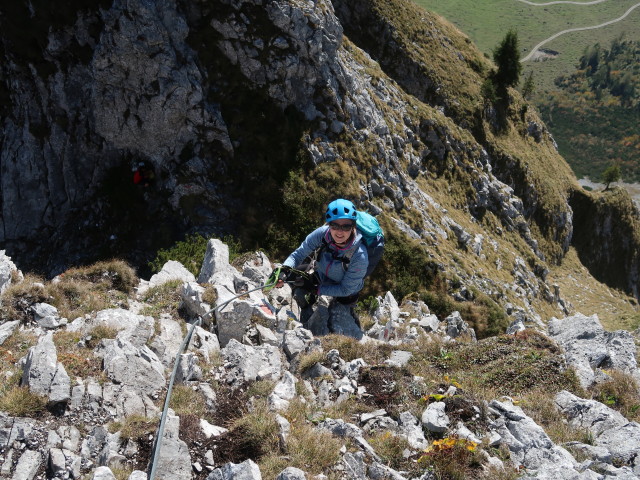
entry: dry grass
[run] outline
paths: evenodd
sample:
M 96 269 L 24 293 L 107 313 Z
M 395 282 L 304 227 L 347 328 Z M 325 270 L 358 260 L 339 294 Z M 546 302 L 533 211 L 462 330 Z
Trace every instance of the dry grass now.
M 611 380 L 597 385 L 592 388 L 592 394 L 593 398 L 618 411 L 628 419 L 632 421 L 640 421 L 640 390 L 637 383 L 632 375 L 619 371 L 608 371 Z
M 114 259 L 114 260 L 98 262 L 94 264 L 84 267 L 75 267 L 68 270 L 59 276 L 60 282 L 73 281 L 79 281 L 91 283 L 104 292 L 115 290 L 128 294 L 132 293 L 139 280 L 132 267 L 125 262 L 120 260 Z
M 127 263 L 118 260 L 99 262 L 89 266 L 72 268 L 57 277 L 56 281 L 47 285 L 47 292 L 53 298 L 52 304 L 58 308 L 60 316 L 73 319 L 86 314 L 109 308 L 120 307 L 126 308 L 128 295 L 132 293 L 139 280 L 134 271 Z
M 31 392 L 28 387 L 21 387 L 14 384 L 13 386 L 4 385 L 0 390 L 0 411 L 3 411 L 14 417 L 37 417 L 46 408 L 47 402 L 46 398 Z
M 342 359 L 348 362 L 361 357 L 368 365 L 375 365 L 383 362 L 389 355 L 393 348 L 385 344 L 378 345 L 364 344 L 353 338 L 335 334 L 330 334 L 320 338 L 323 350 L 327 352 L 332 349 L 338 350 Z
M 199 418 L 204 418 L 208 412 L 205 399 L 200 392 L 187 385 L 176 385 L 173 389 L 169 404 L 178 416 L 189 415 L 193 415 Z
M 46 407 L 46 399 L 31 393 L 28 388 L 20 387 L 22 371 L 17 366 L 17 362 L 27 354 L 29 349 L 37 343 L 37 338 L 33 335 L 17 330 L 0 346 L 0 369 L 5 377 L 0 385 L 0 410 L 5 411 L 13 416 L 36 416 Z
M 99 377 L 103 375 L 102 362 L 101 358 L 94 356 L 92 348 L 82 347 L 78 344 L 81 339 L 81 334 L 77 332 L 72 332 L 61 330 L 54 333 L 53 337 L 57 352 L 58 361 L 63 364 L 67 373 L 71 378 L 78 377 Z
M 308 370 L 316 364 L 324 362 L 326 358 L 325 352 L 316 350 L 308 353 L 301 354 L 299 360 L 297 371 L 300 374 L 302 374 Z
M 143 308 L 140 313 L 146 316 L 151 316 L 155 318 L 159 317 L 163 313 L 168 314 L 175 318 L 180 316 L 179 310 L 181 303 L 181 299 L 180 290 L 183 283 L 181 280 L 173 280 L 151 288 L 143 296 L 142 300 L 146 304 Z
M 596 313 L 604 328 L 609 331 L 620 329 L 632 331 L 640 327 L 640 314 L 637 301 L 624 293 L 610 288 L 594 279 L 587 269 L 581 263 L 575 250 L 571 248 L 563 260 L 562 264 L 553 268 L 549 275 L 548 284 L 559 284 L 561 297 L 567 300 L 572 304 L 574 311 L 589 315 Z M 540 312 L 548 318 L 555 316 L 560 318 L 564 315 L 554 306 L 548 305 Z
M 29 323 L 34 318 L 30 308 L 37 303 L 44 303 L 53 301 L 51 297 L 46 290 L 42 278 L 32 275 L 27 274 L 22 282 L 18 283 L 12 283 L 2 294 L 2 307 L 0 310 L 0 318 L 3 322 L 17 320 L 24 324 Z
M 292 466 L 302 469 L 310 475 L 315 475 L 325 472 L 339 461 L 340 457 L 339 451 L 343 443 L 340 439 L 335 438 L 327 432 L 318 430 L 308 419 L 313 415 L 309 405 L 294 400 L 287 411 L 282 413 L 291 424 L 291 431 L 284 449 L 275 449 L 260 460 L 259 464 L 264 478 L 275 478 L 278 473 L 288 466 Z
M 267 454 L 279 450 L 279 427 L 274 415 L 268 408 L 266 399 L 259 399 L 253 403 L 253 409 L 234 421 L 230 430 L 233 430 L 242 432 L 242 441 L 246 449 L 258 452 L 258 456 L 262 456 Z
M 375 433 L 367 439 L 370 444 L 382 460 L 382 463 L 400 471 L 406 471 L 417 470 L 417 465 L 412 460 L 405 457 L 405 450 L 411 450 L 411 446 L 406 438 L 396 435 L 389 431 L 380 431 Z M 419 471 L 413 471 L 412 474 L 419 474 Z
M 0 313 L 0 320 L 19 320 L 25 324 L 31 322 L 33 318 L 31 307 L 37 303 L 47 303 L 56 307 L 60 316 L 71 320 L 89 313 L 112 307 L 126 307 L 127 295 L 131 293 L 138 280 L 132 268 L 122 261 L 115 260 L 108 262 L 99 262 L 90 266 L 70 269 L 57 277 L 55 282 L 45 282 L 41 277 L 27 274 L 22 282 L 10 285 L 3 293 L 2 298 L 3 309 Z
M 155 435 L 160 420 L 156 418 L 151 418 L 136 414 L 125 418 L 123 422 L 114 422 L 109 425 L 109 431 L 114 432 L 120 431 L 122 441 L 129 439 L 138 441 L 148 439 L 150 435 Z
M 517 403 L 529 417 L 530 416 L 538 425 L 542 427 L 554 443 L 561 444 L 571 441 L 578 441 L 582 443 L 593 444 L 593 439 L 588 430 L 582 429 L 578 429 L 571 427 L 564 416 L 560 413 L 554 400 L 556 392 L 551 392 L 543 388 L 532 391 L 523 396 Z

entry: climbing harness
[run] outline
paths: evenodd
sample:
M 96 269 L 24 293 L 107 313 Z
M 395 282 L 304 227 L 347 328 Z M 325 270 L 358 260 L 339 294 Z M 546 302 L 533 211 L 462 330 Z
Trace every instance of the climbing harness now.
M 177 353 L 173 369 L 168 386 L 162 413 L 160 423 L 156 434 L 152 460 L 149 472 L 148 480 L 154 480 L 164 431 L 169 404 L 174 382 L 179 367 L 181 356 L 189 344 L 196 327 L 201 325 L 204 319 L 211 314 L 221 310 L 234 300 L 255 291 L 260 290 L 268 291 L 277 285 L 281 273 L 286 272 L 290 272 L 303 277 L 310 276 L 305 272 L 282 265 L 277 267 L 272 273 L 265 284 L 250 290 L 241 293 L 232 297 L 203 315 L 198 317 L 196 321 L 192 324 Z M 295 283 L 295 281 L 284 281 L 284 283 Z

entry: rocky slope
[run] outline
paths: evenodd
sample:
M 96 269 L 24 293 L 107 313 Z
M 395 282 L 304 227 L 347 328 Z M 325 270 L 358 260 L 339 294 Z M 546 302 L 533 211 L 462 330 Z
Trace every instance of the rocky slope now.
M 480 96 L 480 86 L 493 67 L 451 24 L 406 2 L 173 1 L 69 2 L 59 9 L 46 2 L 15 2 L 0 7 L 3 52 L 1 92 L 2 98 L 2 223 L 0 242 L 23 269 L 54 275 L 73 265 L 118 255 L 143 268 L 159 247 L 166 247 L 186 232 L 232 233 L 245 242 L 283 255 L 311 228 L 328 197 L 351 196 L 359 206 L 379 215 L 396 250 L 405 248 L 416 267 L 410 274 L 415 284 L 392 273 L 394 257 L 382 266 L 381 288 L 393 289 L 399 296 L 432 284 L 435 273 L 489 296 L 503 306 L 510 302 L 534 317 L 554 308 L 559 298 L 545 277 L 573 245 L 596 278 L 636 295 L 638 240 L 616 241 L 606 219 L 612 217 L 626 229 L 637 231 L 638 216 L 620 203 L 597 198 L 581 191 L 535 111 L 512 90 L 507 103 L 493 105 Z M 132 170 L 143 161 L 156 174 L 148 188 L 132 184 Z M 595 242 L 584 241 L 593 228 L 603 233 Z M 573 223 L 576 215 L 590 222 L 580 222 L 579 240 Z M 618 264 L 613 280 L 606 272 Z
M 230 266 L 227 245 L 211 239 L 198 280 L 179 263 L 172 261 L 148 281 L 135 279 L 117 264 L 70 272 L 44 284 L 22 276 L 7 256 L 1 258 L 4 310 L 15 307 L 14 320 L 0 324 L 0 353 L 5 382 L 0 391 L 0 469 L 3 478 L 22 479 L 253 479 L 507 479 L 640 479 L 640 425 L 620 413 L 622 390 L 604 390 L 600 399 L 618 407 L 618 411 L 590 397 L 622 377 L 637 402 L 640 376 L 635 357 L 637 339 L 626 331 L 605 332 L 595 316 L 575 315 L 527 330 L 521 321 L 510 326 L 508 334 L 479 341 L 457 311 L 440 321 L 422 301 L 408 300 L 399 305 L 390 292 L 381 298 L 372 316 L 361 315 L 362 330 L 350 318 L 337 316 L 332 326 L 323 321 L 322 305 L 304 326 L 289 286 L 262 291 L 272 266 L 264 254 L 257 252 Z M 110 297 L 112 306 L 98 311 L 84 304 L 85 314 L 71 320 L 43 297 L 65 309 L 69 305 L 48 294 L 90 281 L 93 274 L 107 282 L 101 296 Z M 628 412 L 638 416 L 632 400 Z

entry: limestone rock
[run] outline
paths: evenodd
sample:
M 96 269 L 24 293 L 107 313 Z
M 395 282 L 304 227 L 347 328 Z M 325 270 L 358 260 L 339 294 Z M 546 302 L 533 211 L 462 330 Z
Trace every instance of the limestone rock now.
M 50 404 L 55 405 L 55 404 L 67 402 L 71 396 L 71 381 L 63 365 L 57 361 L 57 351 L 53 339 L 53 333 L 48 333 L 41 337 L 36 346 L 31 348 L 25 358 L 22 379 L 22 384 L 28 387 L 32 392 L 47 397 Z

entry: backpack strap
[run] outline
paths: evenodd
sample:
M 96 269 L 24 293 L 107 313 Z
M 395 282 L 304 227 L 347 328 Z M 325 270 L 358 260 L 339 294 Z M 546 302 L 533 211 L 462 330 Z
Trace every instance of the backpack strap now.
M 344 270 L 347 270 L 351 259 L 355 252 L 358 248 L 361 242 L 356 242 L 352 247 L 347 250 L 339 257 L 337 252 L 331 250 L 332 258 L 335 260 L 339 260 L 342 262 Z M 315 250 L 313 254 L 315 259 L 319 258 L 323 251 L 329 247 L 329 243 L 323 234 L 322 240 L 322 244 L 319 248 Z

